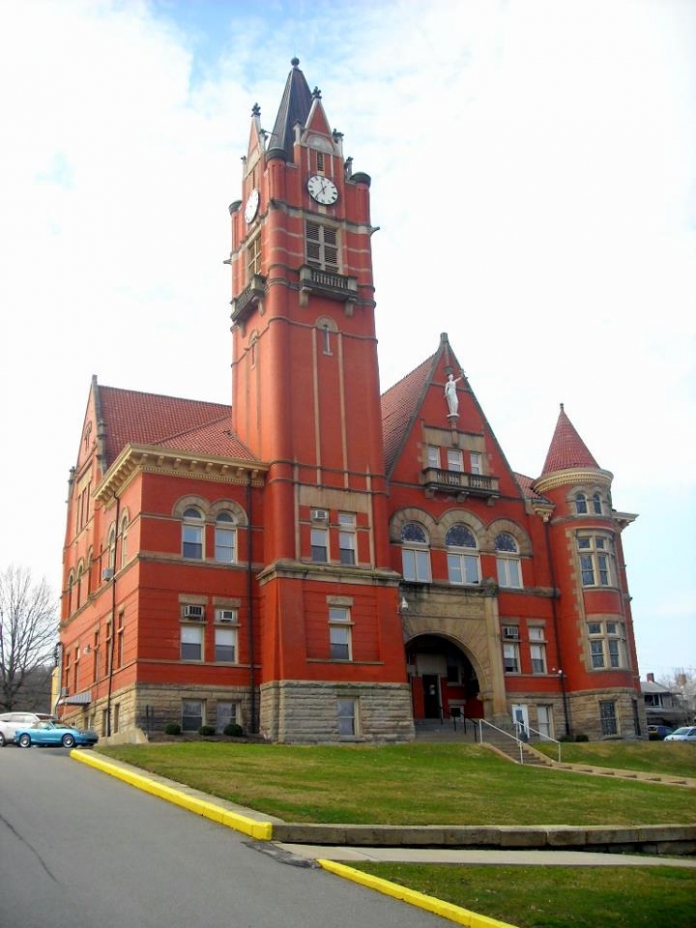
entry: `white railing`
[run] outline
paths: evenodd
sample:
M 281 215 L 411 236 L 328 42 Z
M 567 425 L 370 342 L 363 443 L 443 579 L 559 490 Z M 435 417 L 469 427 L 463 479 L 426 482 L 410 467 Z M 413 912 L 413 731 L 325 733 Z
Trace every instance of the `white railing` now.
M 496 726 L 484 719 L 476 719 L 478 726 L 478 739 L 479 743 L 484 743 L 484 726 L 486 726 L 486 730 L 493 731 L 505 737 L 510 739 L 516 743 L 519 751 L 520 763 L 524 764 L 524 754 L 523 745 L 530 742 L 530 733 L 537 736 L 539 740 L 556 744 L 558 753 L 558 762 L 561 763 L 561 743 L 547 735 L 521 723 L 515 722 L 515 734 Z

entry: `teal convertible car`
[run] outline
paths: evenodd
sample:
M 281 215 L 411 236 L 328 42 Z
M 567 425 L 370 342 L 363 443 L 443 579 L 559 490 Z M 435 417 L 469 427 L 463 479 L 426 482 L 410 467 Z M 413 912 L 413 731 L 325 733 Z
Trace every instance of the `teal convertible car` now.
M 14 742 L 24 749 L 33 745 L 46 746 L 61 746 L 67 748 L 71 748 L 75 746 L 91 746 L 97 743 L 99 737 L 95 732 L 81 730 L 59 723 L 48 721 L 39 721 L 30 726 L 18 728 L 14 737 Z

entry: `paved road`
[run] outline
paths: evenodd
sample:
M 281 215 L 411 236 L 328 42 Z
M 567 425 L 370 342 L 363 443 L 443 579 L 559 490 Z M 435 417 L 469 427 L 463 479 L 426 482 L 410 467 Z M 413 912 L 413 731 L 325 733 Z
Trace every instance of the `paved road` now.
M 0 749 L 0 928 L 211 928 L 355 928 L 444 928 L 445 920 L 336 877 L 288 855 L 273 856 L 241 835 L 138 791 L 129 786 L 71 760 L 64 749 Z

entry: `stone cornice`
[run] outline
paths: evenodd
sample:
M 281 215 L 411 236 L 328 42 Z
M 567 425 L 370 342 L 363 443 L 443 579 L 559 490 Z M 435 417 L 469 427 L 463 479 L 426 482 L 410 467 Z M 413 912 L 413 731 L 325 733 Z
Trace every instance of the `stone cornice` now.
M 599 468 L 584 467 L 580 468 L 572 468 L 553 472 L 535 481 L 533 487 L 536 492 L 543 495 L 545 491 L 563 486 L 587 484 L 610 487 L 614 476 L 611 472 Z
M 107 505 L 137 474 L 146 473 L 183 477 L 228 484 L 247 485 L 250 477 L 252 487 L 263 487 L 267 468 L 265 464 L 236 459 L 163 448 L 155 446 L 128 444 L 109 469 L 95 491 L 94 497 Z
M 355 567 L 338 564 L 328 564 L 306 563 L 290 559 L 277 561 L 265 568 L 257 577 L 260 587 L 271 580 L 276 580 L 280 578 L 288 579 L 315 580 L 319 582 L 344 583 L 359 585 L 373 585 L 377 584 L 396 587 L 401 580 L 401 576 L 392 570 Z

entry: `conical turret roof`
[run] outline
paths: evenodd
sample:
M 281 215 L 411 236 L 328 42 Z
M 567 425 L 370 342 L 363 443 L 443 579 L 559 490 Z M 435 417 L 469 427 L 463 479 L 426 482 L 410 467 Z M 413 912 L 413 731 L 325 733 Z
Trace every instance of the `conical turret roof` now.
M 304 127 L 311 108 L 313 97 L 303 73 L 299 68 L 299 58 L 293 58 L 291 62 L 292 68 L 288 76 L 279 109 L 268 146 L 268 151 L 281 150 L 285 152 L 286 161 L 293 161 L 294 145 L 294 125 L 299 122 Z
M 565 412 L 564 405 L 560 403 L 560 411 L 552 440 L 546 458 L 542 472 L 542 477 L 554 472 L 579 467 L 590 467 L 599 469 L 599 465 L 581 438 Z

